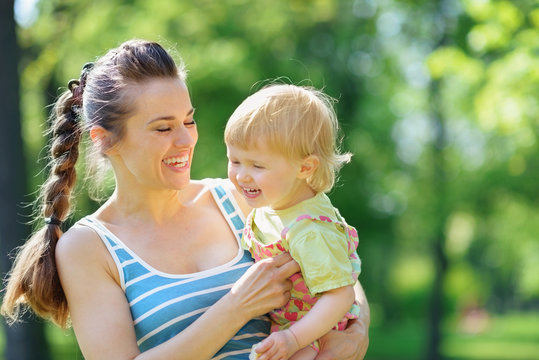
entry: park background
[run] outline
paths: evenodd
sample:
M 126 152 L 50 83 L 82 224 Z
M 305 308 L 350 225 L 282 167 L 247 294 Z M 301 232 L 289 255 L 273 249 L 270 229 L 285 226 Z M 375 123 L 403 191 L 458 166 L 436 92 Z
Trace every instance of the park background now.
M 193 170 L 193 177 L 226 177 L 226 160 L 222 134 L 227 117 L 242 100 L 272 79 L 320 88 L 338 100 L 335 106 L 343 129 L 343 148 L 354 153 L 352 162 L 343 168 L 337 187 L 329 194 L 335 204 L 360 233 L 359 253 L 364 263 L 361 279 L 371 306 L 370 345 L 366 359 L 416 359 L 539 360 L 539 132 L 539 5 L 537 0 L 219 0 L 2 0 L 0 14 L 0 96 L 2 127 L 0 134 L 0 219 L 1 269 L 5 275 L 11 259 L 6 255 L 30 233 L 29 206 L 46 172 L 44 144 L 50 105 L 71 78 L 77 78 L 83 64 L 130 38 L 156 40 L 179 53 L 189 68 L 189 83 L 200 135 Z M 2 327 L 0 341 L 1 359 L 82 359 L 72 333 L 28 316 L 23 324 Z M 81 186 L 73 221 L 96 208 Z

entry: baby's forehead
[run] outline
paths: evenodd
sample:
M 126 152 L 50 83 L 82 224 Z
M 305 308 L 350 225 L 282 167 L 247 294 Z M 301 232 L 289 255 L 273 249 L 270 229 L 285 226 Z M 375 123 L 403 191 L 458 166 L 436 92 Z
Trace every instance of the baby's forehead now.
M 227 144 L 227 147 L 232 146 L 243 151 L 248 151 L 252 152 L 254 151 L 258 152 L 262 154 L 267 154 L 269 153 L 281 155 L 288 158 L 287 152 L 285 148 L 280 144 L 275 143 L 271 141 L 271 139 L 270 139 L 263 136 L 243 141 L 241 143 Z
M 268 137 L 261 136 L 257 136 L 249 139 L 244 139 L 241 141 L 237 141 L 233 143 L 227 143 L 227 147 L 232 146 L 245 151 L 259 151 L 263 152 L 276 151 L 280 151 L 279 147 L 271 142 Z

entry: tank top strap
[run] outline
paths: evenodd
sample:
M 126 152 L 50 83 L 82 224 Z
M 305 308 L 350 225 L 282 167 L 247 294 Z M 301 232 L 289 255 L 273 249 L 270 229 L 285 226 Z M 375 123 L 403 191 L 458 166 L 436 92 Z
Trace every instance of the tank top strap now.
M 234 231 L 237 240 L 240 241 L 242 236 L 243 230 L 245 223 L 245 218 L 233 194 L 225 184 L 227 180 L 223 179 L 212 179 L 210 186 L 210 190 L 223 215 L 230 226 Z

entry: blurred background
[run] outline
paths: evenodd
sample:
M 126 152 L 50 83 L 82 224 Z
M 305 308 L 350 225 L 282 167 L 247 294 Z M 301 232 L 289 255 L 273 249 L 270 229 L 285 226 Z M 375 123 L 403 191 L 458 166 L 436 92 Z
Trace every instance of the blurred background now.
M 272 79 L 318 87 L 338 100 L 336 107 L 343 130 L 343 148 L 354 153 L 353 162 L 343 168 L 338 185 L 329 195 L 347 220 L 358 228 L 363 271 L 360 277 L 371 307 L 370 345 L 366 359 L 539 359 L 539 117 L 539 2 L 535 0 L 242 0 L 14 0 L 2 0 L 0 15 L 0 96 L 2 127 L 0 134 L 0 255 L 3 274 L 9 269 L 11 258 L 7 255 L 29 235 L 30 204 L 46 172 L 43 158 L 49 106 L 72 78 L 78 78 L 82 65 L 130 38 L 156 40 L 182 57 L 189 70 L 189 84 L 200 133 L 193 171 L 194 177 L 226 177 L 226 158 L 222 135 L 226 119 L 243 99 Z M 0 335 L 0 359 L 82 359 L 71 331 L 60 330 L 29 315 L 24 323 L 10 327 L 3 326 Z M 97 208 L 81 185 L 73 221 Z

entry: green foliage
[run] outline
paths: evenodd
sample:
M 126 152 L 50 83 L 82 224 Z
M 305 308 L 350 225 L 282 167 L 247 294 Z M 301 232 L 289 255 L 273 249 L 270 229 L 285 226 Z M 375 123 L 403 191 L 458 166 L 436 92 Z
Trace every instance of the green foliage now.
M 432 77 L 441 80 L 446 113 L 450 121 L 459 121 L 461 117 L 467 119 L 467 127 L 477 134 L 467 139 L 476 145 L 454 143 L 458 146 L 476 147 L 475 154 L 477 163 L 472 171 L 455 179 L 459 183 L 456 191 L 470 186 L 472 191 L 464 190 L 463 196 L 455 193 L 450 197 L 459 198 L 448 229 L 448 245 L 460 244 L 459 258 L 471 264 L 470 280 L 479 277 L 489 287 L 482 292 L 494 294 L 489 300 L 477 293 L 477 300 L 483 303 L 504 307 L 516 300 L 521 303 L 537 297 L 537 282 L 531 279 L 530 265 L 535 259 L 534 251 L 529 251 L 537 242 L 538 222 L 533 220 L 538 214 L 536 210 L 537 186 L 527 184 L 536 171 L 534 165 L 537 152 L 537 127 L 539 96 L 537 25 L 537 4 L 529 1 L 463 1 L 465 15 L 474 21 L 466 33 L 467 48 L 454 45 L 436 49 L 427 60 Z M 459 163 L 463 165 L 474 158 L 463 155 Z M 466 233 L 458 239 L 458 231 Z
M 536 0 L 387 1 L 357 0 L 290 0 L 230 1 L 52 0 L 38 2 L 40 15 L 32 26 L 18 29 L 23 55 L 21 66 L 23 131 L 33 190 L 42 180 L 36 173 L 35 160 L 45 155 L 43 133 L 49 105 L 71 78 L 77 77 L 83 64 L 131 37 L 157 40 L 178 51 L 189 69 L 188 81 L 197 116 L 200 137 L 195 156 L 193 177 L 226 177 L 226 160 L 222 134 L 228 116 L 244 98 L 272 79 L 312 85 L 339 99 L 336 108 L 343 127 L 344 149 L 354 152 L 353 162 L 342 170 L 339 185 L 329 194 L 349 222 L 358 227 L 361 237 L 359 251 L 363 261 L 362 281 L 373 310 L 374 333 L 387 340 L 373 340 L 373 347 L 393 344 L 414 359 L 425 344 L 425 324 L 434 269 L 438 265 L 432 255 L 433 238 L 441 234 L 449 265 L 444 290 L 447 315 L 455 314 L 472 305 L 496 311 L 537 306 L 539 299 L 538 265 L 539 201 L 538 117 L 539 99 L 539 10 Z M 76 217 L 95 209 L 96 204 L 81 196 Z M 391 331 L 390 323 L 416 318 L 410 329 Z M 466 358 L 455 350 L 445 350 L 454 358 Z M 439 117 L 443 120 L 444 132 L 440 138 Z M 445 176 L 439 177 L 438 166 L 443 166 Z M 438 90 L 438 101 L 431 95 Z

